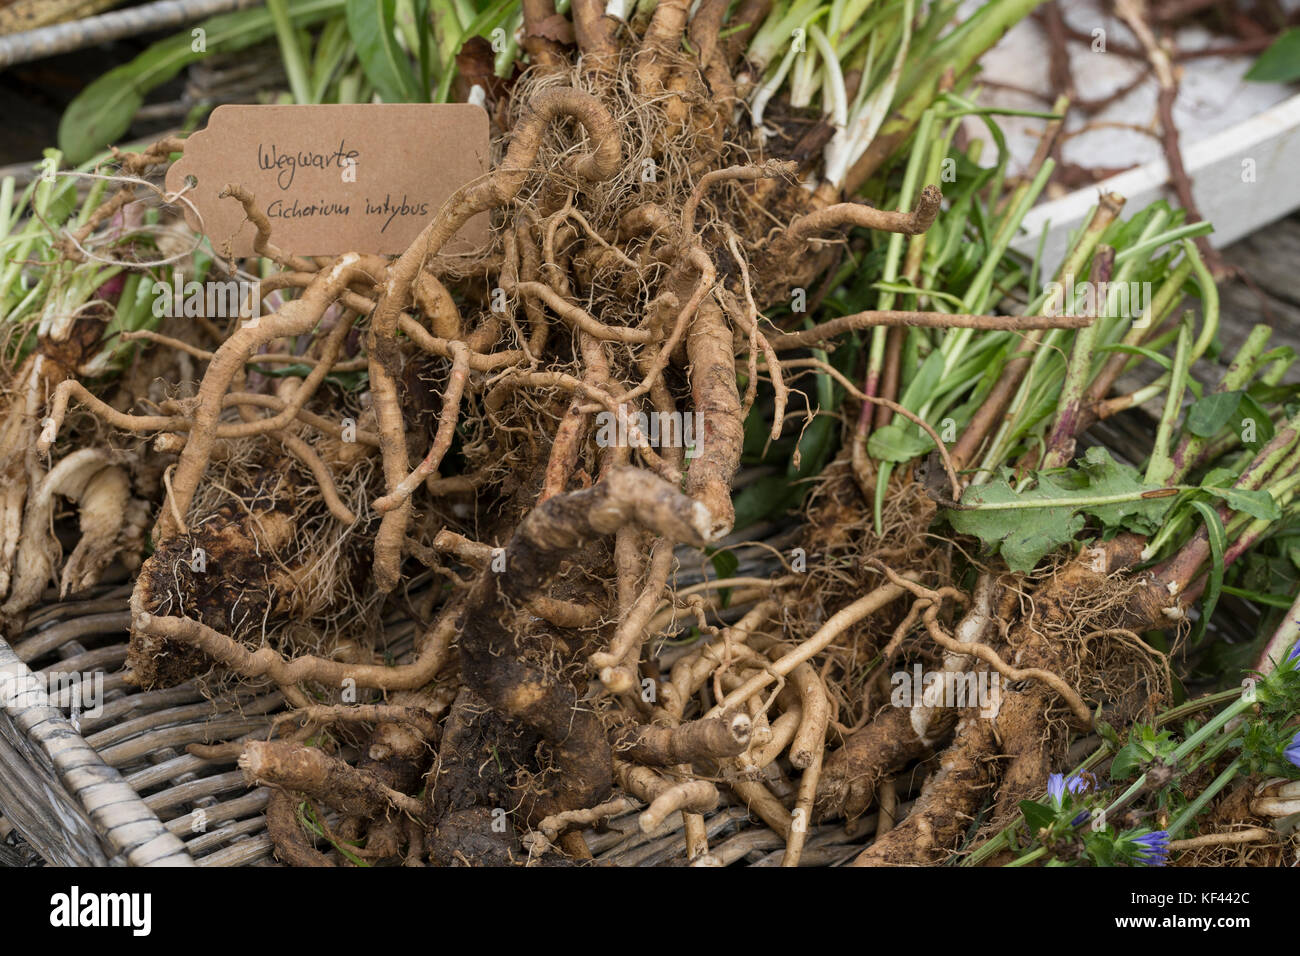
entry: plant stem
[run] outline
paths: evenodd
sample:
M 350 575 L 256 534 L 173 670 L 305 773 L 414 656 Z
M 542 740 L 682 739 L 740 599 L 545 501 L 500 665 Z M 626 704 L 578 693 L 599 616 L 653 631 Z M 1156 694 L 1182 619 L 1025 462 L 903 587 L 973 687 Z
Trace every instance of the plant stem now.
M 1190 320 L 1185 320 L 1179 330 L 1170 385 L 1145 475 L 1146 483 L 1161 485 L 1171 481 L 1176 466 L 1170 454 L 1170 446 L 1176 421 L 1180 415 L 1183 397 L 1185 393 L 1189 363 Z
M 1212 798 L 1233 780 L 1244 764 L 1243 758 L 1239 756 L 1192 801 L 1166 829 L 1168 836 L 1172 839 L 1206 807 Z
M 289 13 L 288 0 L 267 0 L 268 9 L 272 18 L 279 46 L 292 93 L 296 102 L 300 104 L 311 103 L 311 85 L 302 50 Z

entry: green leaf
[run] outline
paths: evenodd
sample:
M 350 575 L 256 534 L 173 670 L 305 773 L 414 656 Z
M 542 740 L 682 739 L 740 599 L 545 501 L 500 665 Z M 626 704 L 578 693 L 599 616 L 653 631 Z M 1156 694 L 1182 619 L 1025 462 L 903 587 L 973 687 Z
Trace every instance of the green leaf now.
M 1118 750 L 1121 746 L 1119 740 L 1118 734 L 1112 724 L 1100 719 L 1096 719 L 1094 726 L 1096 731 L 1105 743 L 1113 750 Z
M 1222 587 L 1224 575 L 1223 555 L 1226 548 L 1226 532 L 1222 521 L 1216 509 L 1202 501 L 1192 500 L 1192 505 L 1203 517 L 1207 530 L 1211 552 L 1209 580 L 1204 596 L 1198 620 L 1191 636 L 1192 643 L 1197 642 L 1203 635 L 1219 598 Z
M 1056 820 L 1056 810 L 1035 801 L 1021 800 L 1019 806 L 1029 826 L 1031 834 L 1036 835 L 1039 830 L 1051 827 Z
M 768 475 L 759 478 L 733 496 L 733 504 L 735 512 L 735 530 L 742 530 L 773 514 L 779 513 L 792 506 L 794 499 L 789 479 L 783 475 Z
M 1253 451 L 1258 451 L 1275 436 L 1275 428 L 1271 416 L 1252 395 L 1246 394 L 1242 399 L 1237 431 L 1242 438 L 1243 445 Z M 1247 434 L 1253 434 L 1253 438 L 1247 439 Z
M 1263 520 L 1276 521 L 1282 517 L 1282 512 L 1279 506 L 1268 491 L 1227 488 L 1206 487 L 1204 490 L 1225 500 L 1230 508 Z
M 1214 392 L 1195 402 L 1189 410 L 1186 423 L 1189 430 L 1195 435 L 1202 438 L 1210 438 L 1217 434 L 1231 419 L 1241 403 L 1244 392 L 1237 390 L 1232 391 Z
M 1117 352 L 1141 356 L 1155 363 L 1167 371 L 1171 371 L 1173 366 L 1172 359 L 1152 349 L 1141 346 L 1118 343 L 1098 347 L 1094 351 L 1101 353 Z
M 1042 476 L 1035 488 L 1023 493 L 1015 492 L 1005 479 L 999 478 L 984 485 L 968 487 L 962 497 L 963 510 L 952 509 L 946 512 L 948 522 L 959 533 L 976 535 L 990 551 L 1001 553 L 1012 571 L 1030 572 L 1042 557 L 1071 540 L 1085 526 L 1085 519 L 1069 501 L 1071 490 L 1057 485 L 1052 477 Z M 984 510 L 984 505 L 1021 505 L 1029 501 L 1048 498 L 1067 502 L 1050 507 L 1016 510 Z
M 1099 867 L 1109 867 L 1114 865 L 1115 857 L 1114 840 L 1108 831 L 1094 832 L 1090 831 L 1084 837 L 1085 848 L 1092 861 Z
M 1001 553 L 1012 571 L 1028 572 L 1047 554 L 1071 541 L 1084 527 L 1086 514 L 1095 517 L 1107 528 L 1124 528 L 1153 534 L 1173 502 L 1174 496 L 1144 498 L 1142 494 L 1158 489 L 1142 483 L 1135 469 L 1115 462 L 1104 448 L 1092 447 L 1078 463 L 1078 469 L 1059 474 L 1040 473 L 1033 487 L 1017 493 L 1003 477 L 966 489 L 959 508 L 946 511 L 946 518 L 955 530 L 979 537 L 986 547 Z
M 867 450 L 870 456 L 877 461 L 904 462 L 924 454 L 933 446 L 933 442 L 928 435 L 922 434 L 912 423 L 895 422 L 873 432 L 868 440 Z
M 396 0 L 347 0 L 346 11 L 348 30 L 366 75 L 383 100 L 390 103 L 418 101 L 420 95 L 420 83 L 405 52 L 398 43 L 396 32 Z
M 1291 28 L 1282 33 L 1276 41 L 1258 58 L 1245 75 L 1245 79 L 1255 82 L 1268 83 L 1289 83 L 1300 79 L 1300 28 Z
M 732 578 L 739 566 L 739 560 L 731 550 L 715 550 L 710 553 L 710 561 L 719 579 Z
M 273 24 L 269 11 L 263 7 L 213 17 L 198 25 L 205 31 L 206 51 L 194 51 L 192 34 L 188 31 L 155 43 L 133 60 L 108 72 L 91 83 L 69 104 L 60 121 L 58 136 L 59 143 L 69 163 L 77 166 L 125 134 L 148 93 L 172 78 L 185 66 L 202 58 L 209 52 L 231 52 L 246 48 L 272 36 Z M 342 9 L 345 0 L 293 0 L 290 12 L 295 25 L 301 26 L 316 22 Z
M 1104 448 L 1093 445 L 1077 463 L 1088 479 L 1088 495 L 1099 497 L 1133 495 L 1135 500 L 1101 505 L 1085 505 L 1082 511 L 1097 518 L 1108 528 L 1122 528 L 1148 534 L 1155 533 L 1174 502 L 1174 496 L 1147 498 L 1140 497 L 1143 493 L 1156 491 L 1159 487 L 1143 483 L 1137 470 L 1115 462 Z

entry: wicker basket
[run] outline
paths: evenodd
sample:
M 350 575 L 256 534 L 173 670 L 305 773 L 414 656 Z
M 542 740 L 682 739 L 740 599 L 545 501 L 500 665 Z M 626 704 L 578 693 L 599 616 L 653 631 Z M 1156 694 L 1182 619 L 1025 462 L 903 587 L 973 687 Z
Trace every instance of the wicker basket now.
M 0 639 L 0 839 L 15 829 L 49 864 L 82 866 L 243 865 L 270 862 L 271 848 L 262 811 L 269 795 L 264 788 L 249 788 L 231 758 L 204 759 L 184 753 L 186 744 L 219 742 L 270 730 L 270 715 L 282 705 L 279 693 L 247 694 L 229 703 L 207 701 L 194 683 L 147 692 L 126 684 L 120 669 L 126 655 L 129 585 L 103 588 L 90 600 L 52 604 L 31 614 L 24 633 L 11 645 Z M 86 700 L 92 707 L 80 719 L 71 711 L 76 694 L 67 681 L 51 680 L 60 674 L 79 674 L 98 694 Z

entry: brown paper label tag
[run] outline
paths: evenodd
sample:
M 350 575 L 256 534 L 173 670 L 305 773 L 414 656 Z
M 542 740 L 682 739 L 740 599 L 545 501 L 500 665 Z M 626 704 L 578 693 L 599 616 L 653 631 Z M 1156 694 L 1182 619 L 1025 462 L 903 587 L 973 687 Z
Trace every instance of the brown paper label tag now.
M 271 223 L 271 242 L 292 255 L 334 255 L 346 252 L 401 254 L 458 188 L 489 172 L 489 121 L 483 108 L 469 104 L 343 104 L 337 105 L 222 105 L 213 110 L 206 128 L 188 137 L 183 157 L 168 170 L 165 188 L 190 200 L 199 213 L 180 202 L 191 227 L 207 235 L 218 255 L 250 256 L 256 231 L 237 199 L 217 197 L 227 184 L 239 184 L 250 192 Z M 484 212 L 471 219 L 444 248 L 444 254 L 463 255 L 479 250 L 487 243 L 489 218 Z

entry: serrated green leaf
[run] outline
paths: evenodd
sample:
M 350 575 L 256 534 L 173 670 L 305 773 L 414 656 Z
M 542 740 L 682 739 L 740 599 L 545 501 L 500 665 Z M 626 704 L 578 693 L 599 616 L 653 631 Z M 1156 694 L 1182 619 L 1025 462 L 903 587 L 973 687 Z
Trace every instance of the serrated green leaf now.
M 1135 496 L 1135 500 L 1101 505 L 1085 505 L 1082 510 L 1098 519 L 1108 528 L 1125 528 L 1147 534 L 1155 533 L 1174 501 L 1174 496 L 1142 499 L 1141 493 L 1157 490 L 1157 486 L 1145 484 L 1136 470 L 1114 461 L 1106 450 L 1098 445 L 1088 449 L 1079 465 L 1088 478 L 1087 492 L 1089 496 Z
M 1189 410 L 1186 423 L 1189 430 L 1195 435 L 1202 438 L 1210 438 L 1217 434 L 1232 418 L 1242 401 L 1243 392 L 1239 390 L 1210 393 L 1194 403 Z
M 1017 510 L 982 510 L 982 506 L 1023 504 L 1036 498 L 1070 499 L 1070 489 L 1060 487 L 1049 477 L 1043 476 L 1035 489 L 1017 494 L 1004 479 L 997 479 L 986 484 L 967 488 L 962 498 L 962 504 L 970 509 L 946 511 L 948 521 L 957 532 L 978 536 L 987 548 L 1000 553 L 1013 571 L 1030 572 L 1041 558 L 1072 539 L 1085 526 L 1085 519 L 1071 502 L 1055 506 Z
M 979 537 L 986 547 L 1001 553 L 1012 571 L 1029 572 L 1045 555 L 1069 542 L 1085 525 L 1085 515 L 1092 515 L 1107 528 L 1125 528 L 1150 533 L 1157 528 L 1174 501 L 1174 496 L 1147 498 L 1141 496 L 1158 488 L 1144 484 L 1134 468 L 1115 462 L 1104 448 L 1092 447 L 1078 463 L 1078 470 L 1038 475 L 1035 486 L 1017 493 L 1003 477 L 966 489 L 959 508 L 946 511 L 947 519 L 955 530 Z

